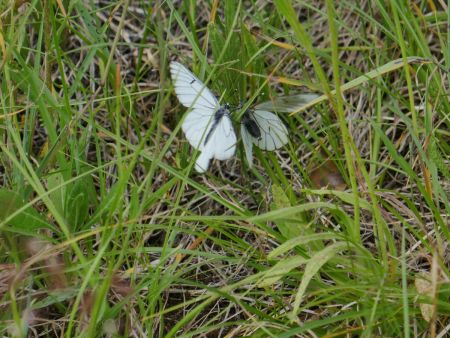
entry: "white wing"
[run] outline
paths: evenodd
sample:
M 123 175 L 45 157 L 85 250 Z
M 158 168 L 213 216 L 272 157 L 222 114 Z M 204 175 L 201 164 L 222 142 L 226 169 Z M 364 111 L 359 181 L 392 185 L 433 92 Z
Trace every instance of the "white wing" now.
M 214 158 L 221 160 L 226 160 L 232 157 L 235 152 L 237 139 L 229 116 L 224 115 L 218 125 L 213 135 L 214 145 L 210 140 L 207 145 L 211 144 L 215 151 L 214 154 Z
M 206 172 L 209 166 L 210 160 L 214 157 L 211 153 L 212 149 L 209 148 L 202 151 L 196 161 L 195 166 L 195 170 L 200 173 L 202 173 Z
M 195 168 L 197 172 L 203 173 L 208 169 L 210 160 L 214 158 L 220 160 L 226 160 L 230 158 L 234 155 L 236 146 L 236 136 L 233 129 L 231 121 L 228 115 L 224 115 L 218 123 L 209 138 L 207 143 L 202 145 L 200 156 L 197 159 Z
M 182 129 L 185 134 L 188 141 L 194 148 L 202 150 L 204 141 L 209 132 L 210 128 L 212 127 L 212 123 L 214 115 L 214 110 L 212 115 L 210 115 L 210 112 L 203 109 L 195 108 L 192 111 L 188 112 L 184 120 L 182 125 Z
M 211 117 L 219 106 L 219 102 L 207 87 L 192 73 L 184 66 L 177 62 L 174 61 L 170 63 L 170 70 L 172 79 L 174 83 L 175 91 L 179 100 L 185 107 L 201 109 L 210 112 Z
M 285 145 L 288 141 L 288 131 L 286 127 L 280 119 L 280 118 L 273 113 L 263 110 L 255 110 L 252 114 L 254 119 L 260 130 L 261 134 L 260 138 L 256 138 L 252 137 L 254 143 L 260 148 L 264 150 L 272 151 L 280 148 Z
M 299 94 L 295 95 L 285 96 L 278 97 L 272 100 L 261 103 L 255 106 L 255 109 L 262 110 L 267 110 L 279 112 L 292 112 L 297 110 L 301 108 L 313 100 L 319 97 L 319 95 L 312 93 L 305 93 L 303 94 Z
M 242 142 L 243 142 L 246 159 L 249 166 L 251 168 L 253 164 L 253 156 L 252 147 L 253 149 L 252 137 L 245 126 L 245 125 L 242 124 L 240 129 Z
M 219 103 L 215 97 L 207 87 L 193 74 L 184 66 L 180 63 L 176 62 L 170 62 L 170 71 L 178 99 L 185 106 L 192 109 L 185 118 L 181 127 L 187 139 L 192 146 L 197 149 L 202 149 L 202 141 L 208 133 L 211 126 L 214 114 L 219 108 Z
M 219 103 L 215 97 L 207 87 L 193 74 L 184 66 L 177 62 L 171 62 L 170 66 L 171 76 L 174 83 L 174 88 L 180 102 L 185 106 L 192 109 L 185 118 L 182 125 L 182 129 L 185 134 L 187 139 L 192 146 L 197 149 L 202 149 L 202 141 L 209 132 L 212 122 L 215 113 L 219 107 Z

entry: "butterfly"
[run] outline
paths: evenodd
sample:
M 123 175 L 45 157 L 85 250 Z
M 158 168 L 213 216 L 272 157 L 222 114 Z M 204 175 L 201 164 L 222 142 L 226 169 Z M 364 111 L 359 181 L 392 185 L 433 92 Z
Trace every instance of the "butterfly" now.
M 288 142 L 288 131 L 286 127 L 279 117 L 273 113 L 265 110 L 256 109 L 254 110 L 248 109 L 244 113 L 241 120 L 241 126 L 240 131 L 247 161 L 251 168 L 253 164 L 253 143 L 263 150 L 272 151 L 280 148 Z
M 182 124 L 182 129 L 191 146 L 200 151 L 200 156 L 196 159 L 195 168 L 197 172 L 202 173 L 207 170 L 211 159 L 226 160 L 230 158 L 234 155 L 237 141 L 230 117 L 229 104 L 220 105 L 219 101 L 203 83 L 191 72 L 186 67 L 175 61 L 170 63 L 171 78 L 174 83 L 174 89 L 179 101 L 186 107 L 190 108 Z
M 270 111 L 274 110 L 278 112 L 294 112 L 301 108 L 310 102 L 318 98 L 320 96 L 314 93 L 304 93 L 288 96 L 282 96 L 256 105 L 254 110 L 246 110 L 241 119 L 241 136 L 244 146 L 247 162 L 251 168 L 253 164 L 253 144 L 257 145 L 260 149 L 271 151 L 278 149 L 285 145 L 288 141 L 288 131 L 286 127 L 279 117 Z M 242 104 L 238 107 L 242 108 Z

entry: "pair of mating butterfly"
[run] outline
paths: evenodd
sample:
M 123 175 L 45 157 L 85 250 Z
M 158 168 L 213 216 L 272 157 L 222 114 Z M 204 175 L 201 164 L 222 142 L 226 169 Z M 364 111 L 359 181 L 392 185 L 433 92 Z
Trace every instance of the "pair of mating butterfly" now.
M 218 100 L 202 82 L 184 66 L 177 62 L 171 62 L 170 66 L 171 76 L 174 83 L 175 91 L 180 102 L 186 107 L 191 109 L 183 121 L 182 128 L 190 144 L 201 152 L 196 161 L 195 170 L 202 173 L 207 170 L 211 159 L 225 160 L 230 158 L 234 155 L 237 141 L 230 117 L 230 108 L 229 104 L 220 105 Z M 281 147 L 288 142 L 288 132 L 284 124 L 275 114 L 268 111 L 255 109 L 257 110 L 248 110 L 243 114 L 240 131 L 246 154 L 247 161 L 252 167 L 252 148 L 253 144 L 264 150 L 272 151 Z

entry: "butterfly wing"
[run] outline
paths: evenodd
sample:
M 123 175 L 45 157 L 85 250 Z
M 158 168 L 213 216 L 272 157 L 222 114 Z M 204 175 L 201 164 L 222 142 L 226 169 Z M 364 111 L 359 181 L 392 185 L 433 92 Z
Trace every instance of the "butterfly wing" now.
M 202 147 L 202 152 L 197 159 L 195 168 L 197 172 L 203 173 L 208 169 L 210 160 L 214 158 L 220 160 L 226 160 L 230 158 L 234 155 L 236 146 L 236 136 L 232 126 L 232 123 L 228 114 L 224 114 L 215 127 L 207 141 Z
M 213 157 L 212 151 L 214 150 L 209 147 L 207 148 L 202 150 L 195 163 L 195 170 L 200 173 L 203 173 L 207 171 L 209 166 L 210 161 Z
M 241 137 L 243 144 L 247 162 L 250 168 L 253 164 L 253 156 L 252 147 L 253 149 L 252 137 L 244 124 L 241 124 L 240 133 L 241 133 Z
M 210 115 L 211 112 L 200 109 L 194 109 L 187 113 L 182 125 L 182 129 L 187 139 L 192 146 L 197 149 L 202 150 L 204 145 L 204 141 L 209 132 L 213 122 L 212 121 L 214 115 Z
M 285 96 L 278 97 L 272 100 L 261 103 L 256 105 L 254 109 L 261 110 L 281 112 L 292 112 L 297 110 L 303 107 L 315 99 L 319 97 L 319 95 L 312 93 L 305 93 L 303 94 L 299 94 L 295 95 Z
M 288 141 L 288 131 L 286 127 L 280 119 L 280 118 L 273 113 L 263 110 L 256 110 L 252 112 L 253 118 L 258 126 L 261 132 L 261 136 L 257 138 L 252 137 L 254 143 L 260 148 L 264 150 L 272 151 L 280 148 L 285 145 Z
M 211 92 L 199 79 L 184 66 L 177 62 L 174 61 L 170 63 L 170 70 L 172 79 L 174 83 L 175 91 L 179 100 L 185 107 L 210 111 L 210 115 L 213 116 L 215 111 L 219 108 L 219 103 L 215 96 Z
M 231 120 L 228 114 L 225 114 L 222 118 L 217 127 L 215 131 L 214 138 L 215 142 L 214 147 L 215 150 L 214 154 L 214 158 L 221 160 L 226 160 L 232 157 L 235 152 L 237 139 L 233 128 Z
M 185 118 L 182 125 L 182 129 L 185 134 L 188 141 L 194 148 L 202 150 L 202 141 L 209 132 L 215 112 L 219 109 L 219 102 L 207 87 L 193 74 L 184 66 L 177 62 L 171 62 L 170 67 L 171 76 L 174 83 L 175 92 L 180 102 L 185 106 L 192 109 Z

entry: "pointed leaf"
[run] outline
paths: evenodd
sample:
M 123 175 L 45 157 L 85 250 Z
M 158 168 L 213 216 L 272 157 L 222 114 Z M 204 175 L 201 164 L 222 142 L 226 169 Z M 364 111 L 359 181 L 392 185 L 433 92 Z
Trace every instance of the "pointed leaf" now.
M 309 259 L 299 256 L 295 256 L 284 259 L 279 262 L 274 266 L 265 272 L 264 276 L 257 284 L 261 287 L 269 286 L 274 284 L 289 273 L 292 270 L 302 265 L 308 263 Z
M 38 229 L 47 228 L 54 229 L 33 207 L 25 207 L 26 203 L 22 199 L 20 195 L 12 191 L 4 189 L 0 189 L 0 227 L 7 225 L 6 230 L 30 236 L 36 236 Z M 6 220 L 5 224 L 2 223 Z
M 308 232 L 309 225 L 305 216 L 303 213 L 299 212 L 299 213 L 291 217 L 295 218 L 295 221 L 291 221 L 280 219 L 275 221 L 279 230 L 284 237 L 288 239 L 299 236 Z M 291 207 L 291 204 L 288 197 L 280 186 L 274 184 L 272 187 L 273 200 L 274 202 L 271 207 L 272 210 L 276 210 Z
M 347 249 L 350 243 L 342 242 L 337 242 L 316 253 L 309 261 L 306 266 L 304 275 L 303 277 L 294 302 L 293 309 L 291 315 L 291 319 L 295 319 L 297 315 L 302 299 L 307 287 L 314 276 L 318 273 L 321 268 L 327 261 L 331 259 L 340 251 Z
M 299 236 L 291 239 L 285 242 L 277 248 L 268 254 L 268 259 L 274 259 L 279 256 L 293 249 L 294 247 L 315 241 L 320 241 L 333 239 L 337 238 L 337 235 L 333 233 L 322 233 L 318 234 L 314 234 L 306 236 Z

